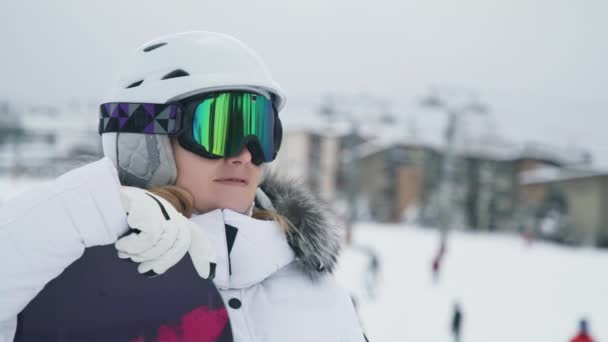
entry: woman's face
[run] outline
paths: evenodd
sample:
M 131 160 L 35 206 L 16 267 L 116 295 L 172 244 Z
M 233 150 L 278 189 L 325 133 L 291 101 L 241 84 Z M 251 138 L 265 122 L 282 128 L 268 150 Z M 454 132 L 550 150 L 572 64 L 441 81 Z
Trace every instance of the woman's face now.
M 232 157 L 217 159 L 208 159 L 194 154 L 183 148 L 174 140 L 172 144 L 177 170 L 176 185 L 188 189 L 194 197 L 194 207 L 203 213 L 218 209 L 228 209 L 245 214 L 252 204 L 255 196 L 255 191 L 261 180 L 262 168 L 253 164 L 251 154 L 247 148 L 243 148 L 239 154 Z

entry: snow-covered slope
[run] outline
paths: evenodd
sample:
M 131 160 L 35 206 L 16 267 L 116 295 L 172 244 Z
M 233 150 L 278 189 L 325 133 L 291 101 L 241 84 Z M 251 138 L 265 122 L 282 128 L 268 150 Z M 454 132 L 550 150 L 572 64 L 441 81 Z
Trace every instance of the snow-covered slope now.
M 566 341 L 575 333 L 578 321 L 583 315 L 589 319 L 591 332 L 600 341 L 608 341 L 608 252 L 594 249 L 575 249 L 539 242 L 528 245 L 516 236 L 454 232 L 450 235 L 444 262 L 437 284 L 432 281 L 431 262 L 438 245 L 438 234 L 436 230 L 360 223 L 355 233 L 355 245 L 373 247 L 381 258 L 382 276 L 375 300 L 365 299 L 362 283 L 366 259 L 360 249 L 347 249 L 343 255 L 337 275 L 340 281 L 358 296 L 360 317 L 371 341 L 451 341 L 450 330 L 451 315 L 454 302 L 459 301 L 464 313 L 462 342 Z

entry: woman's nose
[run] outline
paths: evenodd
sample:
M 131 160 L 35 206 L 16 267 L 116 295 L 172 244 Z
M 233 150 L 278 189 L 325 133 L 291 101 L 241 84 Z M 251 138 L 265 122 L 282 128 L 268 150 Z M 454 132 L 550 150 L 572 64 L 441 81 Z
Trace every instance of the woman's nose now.
M 251 163 L 252 159 L 252 157 L 251 153 L 248 148 L 245 145 L 238 154 L 232 157 L 228 157 L 228 161 L 233 164 L 240 164 Z

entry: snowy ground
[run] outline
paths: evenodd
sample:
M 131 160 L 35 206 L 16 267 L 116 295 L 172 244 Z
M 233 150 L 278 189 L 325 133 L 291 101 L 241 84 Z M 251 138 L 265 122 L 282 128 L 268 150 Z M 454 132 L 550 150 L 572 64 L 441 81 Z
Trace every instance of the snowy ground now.
M 567 341 L 574 334 L 580 316 L 588 317 L 592 334 L 598 341 L 608 341 L 608 252 L 595 249 L 574 249 L 541 242 L 529 246 L 516 236 L 453 232 L 450 236 L 445 259 L 438 282 L 434 284 L 431 275 L 431 262 L 438 245 L 438 231 L 411 227 L 370 224 L 359 224 L 355 233 L 355 244 L 375 248 L 381 257 L 383 273 L 375 300 L 366 298 L 362 285 L 363 272 L 362 267 L 368 258 L 358 249 L 347 249 L 343 255 L 337 274 L 339 280 L 359 298 L 359 314 L 371 342 L 398 341 L 452 341 L 449 332 L 453 302 L 459 301 L 464 311 L 462 342 Z

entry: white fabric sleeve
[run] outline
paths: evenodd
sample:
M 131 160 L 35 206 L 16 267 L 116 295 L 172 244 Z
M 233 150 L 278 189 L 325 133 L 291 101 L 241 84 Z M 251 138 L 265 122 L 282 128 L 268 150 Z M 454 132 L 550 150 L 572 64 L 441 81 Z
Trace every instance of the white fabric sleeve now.
M 120 199 L 120 185 L 116 170 L 109 159 L 104 158 L 71 171 L 48 183 L 13 198 L 0 207 L 0 341 L 4 341 L 5 336 L 14 335 L 14 319 L 48 282 L 58 276 L 62 271 L 83 254 L 85 247 L 112 244 L 128 229 L 125 212 Z
M 329 275 L 328 278 L 333 285 L 336 292 L 334 296 L 335 298 L 335 303 L 333 303 L 340 314 L 336 317 L 336 321 L 340 321 L 342 324 L 342 330 L 343 335 L 341 341 L 348 342 L 366 342 L 366 338 L 353 302 L 349 293 L 337 283 L 333 275 Z

